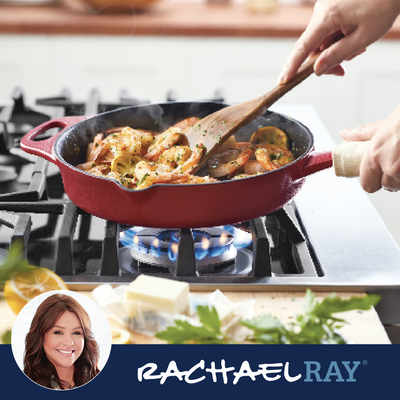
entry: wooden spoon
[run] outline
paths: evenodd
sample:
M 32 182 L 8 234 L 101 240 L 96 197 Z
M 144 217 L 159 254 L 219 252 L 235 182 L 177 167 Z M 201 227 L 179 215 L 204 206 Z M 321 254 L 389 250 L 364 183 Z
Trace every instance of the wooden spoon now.
M 224 142 L 241 128 L 259 116 L 265 113 L 269 107 L 285 94 L 305 79 L 312 74 L 314 64 L 320 53 L 317 53 L 306 61 L 299 69 L 296 75 L 288 82 L 277 86 L 269 92 L 258 98 L 224 108 L 211 114 L 200 120 L 200 122 L 193 126 L 185 133 L 189 147 L 193 150 L 201 143 L 205 146 L 206 150 L 199 164 L 192 173 L 196 173 L 208 160 Z

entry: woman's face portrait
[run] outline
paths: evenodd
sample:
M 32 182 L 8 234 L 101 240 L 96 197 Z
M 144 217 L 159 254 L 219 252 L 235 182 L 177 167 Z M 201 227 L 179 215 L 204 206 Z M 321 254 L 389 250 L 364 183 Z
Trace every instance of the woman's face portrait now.
M 82 327 L 78 318 L 74 312 L 65 311 L 58 319 L 50 330 L 44 334 L 43 348 L 46 355 L 49 360 L 54 366 L 57 369 L 71 368 L 82 353 L 84 348 L 84 335 Z
M 66 290 L 42 294 L 31 300 L 19 313 L 14 324 L 11 341 L 13 353 L 18 365 L 27 377 L 41 386 L 49 389 L 64 390 L 81 387 L 96 377 L 104 366 L 110 353 L 111 347 L 111 333 L 108 321 L 101 308 L 85 295 Z

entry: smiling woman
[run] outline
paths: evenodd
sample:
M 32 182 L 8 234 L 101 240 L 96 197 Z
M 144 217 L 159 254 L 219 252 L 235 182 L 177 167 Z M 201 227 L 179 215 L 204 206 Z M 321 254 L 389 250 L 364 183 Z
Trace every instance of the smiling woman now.
M 32 380 L 42 386 L 49 388 L 61 390 L 69 389 L 81 386 L 93 379 L 100 371 L 99 367 L 100 347 L 93 334 L 89 315 L 79 302 L 72 297 L 64 293 L 56 293 L 49 296 L 38 306 L 25 339 L 25 349 L 23 363 L 23 372 Z

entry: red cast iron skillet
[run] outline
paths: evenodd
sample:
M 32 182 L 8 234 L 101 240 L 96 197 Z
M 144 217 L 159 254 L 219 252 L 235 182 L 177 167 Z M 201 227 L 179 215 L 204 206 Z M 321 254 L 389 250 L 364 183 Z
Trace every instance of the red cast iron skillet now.
M 191 116 L 203 117 L 227 105 L 214 102 L 172 102 L 123 108 L 93 116 L 67 117 L 51 120 L 33 129 L 22 138 L 21 147 L 24 151 L 41 157 L 53 163 L 59 167 L 66 193 L 73 203 L 83 210 L 98 217 L 123 224 L 157 228 L 195 228 L 215 226 L 245 221 L 270 213 L 281 208 L 292 200 L 305 183 L 305 177 L 315 172 L 332 166 L 332 152 L 315 152 L 313 137 L 308 128 L 302 124 L 281 114 L 268 112 L 240 130 L 235 136 L 238 142 L 249 141 L 251 136 L 259 126 L 276 126 L 286 132 L 290 140 L 290 147 L 295 157 L 295 161 L 285 167 L 260 175 L 237 180 L 229 180 L 216 183 L 200 184 L 164 185 L 158 184 L 139 191 L 127 189 L 115 181 L 89 174 L 74 167 L 85 161 L 87 146 L 100 131 L 114 127 L 125 126 L 153 130 L 160 132 L 177 122 Z M 37 136 L 52 128 L 62 128 L 57 134 L 49 138 L 42 140 Z

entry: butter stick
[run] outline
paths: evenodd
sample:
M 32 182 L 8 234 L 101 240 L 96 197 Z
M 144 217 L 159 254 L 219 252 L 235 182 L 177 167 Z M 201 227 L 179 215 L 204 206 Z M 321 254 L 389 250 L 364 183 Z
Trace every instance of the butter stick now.
M 189 283 L 176 281 L 170 279 L 155 277 L 145 275 L 141 275 L 129 284 L 125 293 L 125 301 L 136 301 L 142 303 L 148 304 L 168 312 L 182 314 L 187 313 L 189 306 Z

